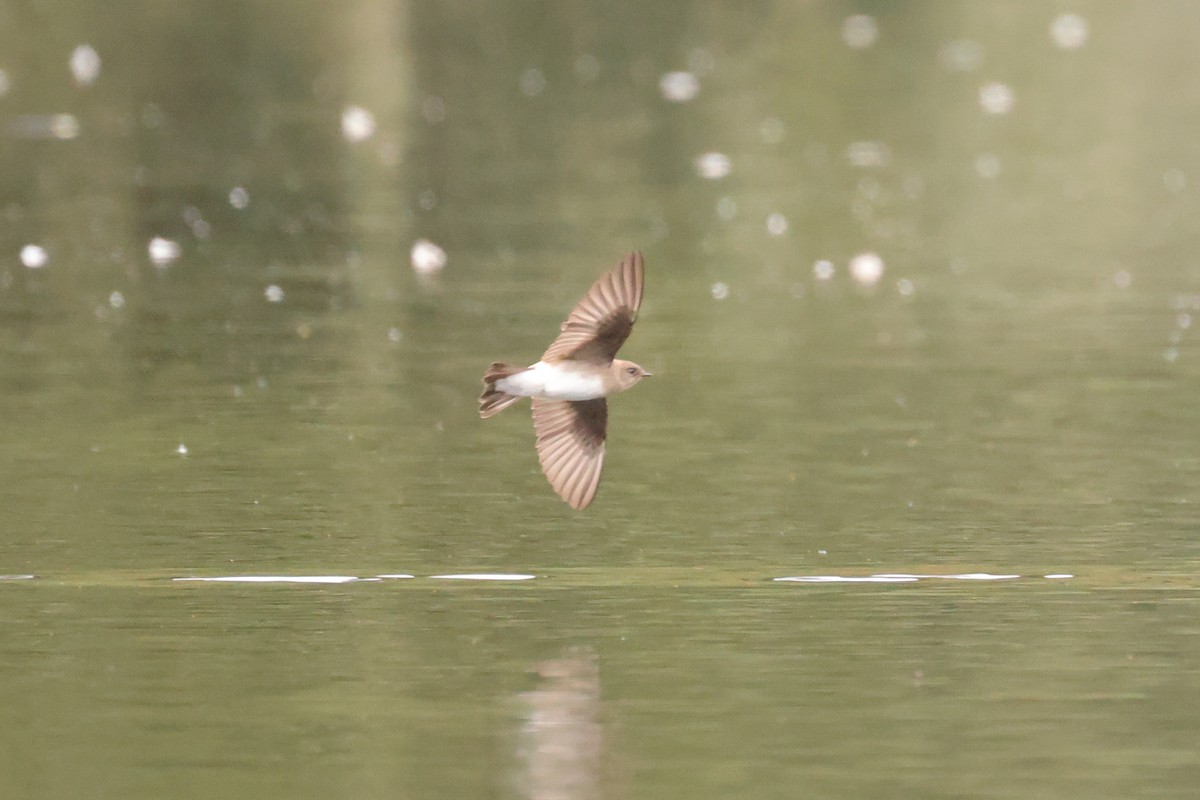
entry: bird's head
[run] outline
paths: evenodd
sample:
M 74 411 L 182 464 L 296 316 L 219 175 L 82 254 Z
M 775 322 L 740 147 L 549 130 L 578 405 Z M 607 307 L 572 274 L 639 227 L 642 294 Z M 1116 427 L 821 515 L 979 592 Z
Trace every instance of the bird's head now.
M 612 363 L 612 369 L 615 374 L 620 391 L 627 390 L 639 382 L 644 378 L 653 375 L 634 362 L 618 359 L 614 359 Z

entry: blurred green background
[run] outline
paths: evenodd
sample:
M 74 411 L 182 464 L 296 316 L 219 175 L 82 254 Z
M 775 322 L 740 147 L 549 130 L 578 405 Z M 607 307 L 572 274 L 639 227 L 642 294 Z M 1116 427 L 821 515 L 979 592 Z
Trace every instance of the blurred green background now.
M 582 3 L 0 2 L 0 709 L 0 793 L 17 797 L 1113 797 L 1192 797 L 1200 777 L 1200 609 L 1196 595 L 1200 414 L 1194 320 L 1199 315 L 1200 7 L 1188 2 L 747 2 Z M 632 248 L 646 253 L 648 294 L 624 353 L 657 376 L 612 402 L 605 484 L 588 512 L 571 512 L 541 478 L 524 407 L 482 423 L 475 414 L 480 373 L 491 360 L 534 361 L 587 285 Z M 176 582 L 187 577 L 398 574 L 416 578 L 309 585 Z M 857 578 L 884 573 L 1019 575 L 1011 580 L 780 583 L 776 577 Z M 532 573 L 525 582 L 436 581 L 430 575 L 467 572 Z

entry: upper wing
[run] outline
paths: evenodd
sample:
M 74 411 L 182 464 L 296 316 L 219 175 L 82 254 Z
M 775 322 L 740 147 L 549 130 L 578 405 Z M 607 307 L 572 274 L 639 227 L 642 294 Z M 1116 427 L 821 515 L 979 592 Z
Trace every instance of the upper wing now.
M 542 470 L 556 493 L 576 510 L 582 510 L 592 502 L 598 488 L 605 450 L 607 411 L 606 401 L 602 398 L 583 401 L 548 401 L 534 398 L 531 404 L 536 434 L 536 446 Z
M 641 252 L 632 252 L 618 265 L 596 281 L 562 324 L 560 334 L 543 355 L 541 361 L 571 359 L 606 364 L 612 360 L 630 333 L 641 303 L 644 287 L 644 264 Z

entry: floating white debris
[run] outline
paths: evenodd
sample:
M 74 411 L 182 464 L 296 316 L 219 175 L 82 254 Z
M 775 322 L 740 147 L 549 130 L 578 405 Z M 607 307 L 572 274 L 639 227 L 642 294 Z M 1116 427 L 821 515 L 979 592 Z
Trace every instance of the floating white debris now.
M 188 455 L 189 451 L 188 447 L 185 444 L 181 443 L 177 446 L 176 451 L 179 455 L 184 456 Z
M 679 103 L 688 102 L 694 99 L 699 91 L 699 81 L 695 74 L 685 71 L 674 71 L 664 74 L 660 79 L 659 85 L 661 93 L 667 101 Z
M 114 290 L 109 297 L 109 304 L 111 308 L 118 310 L 124 307 L 125 303 L 124 295 L 119 291 Z
M 445 250 L 428 239 L 420 239 L 414 243 L 409 258 L 414 271 L 420 274 L 433 274 L 439 272 L 447 265 L 447 255 Z
M 780 577 L 772 580 L 780 582 L 819 583 L 904 583 L 928 580 L 1000 581 L 1013 580 L 1022 576 L 1014 574 L 970 573 L 958 574 L 919 574 L 897 573 L 878 573 L 867 576 L 843 576 L 829 575 Z
M 831 279 L 835 272 L 835 266 L 831 261 L 825 260 L 817 260 L 813 266 L 813 274 L 816 280 L 821 281 L 827 281 Z
M 914 582 L 919 579 L 914 576 L 791 576 L 774 578 L 774 582 L 820 583 L 899 583 Z
M 402 331 L 398 328 L 393 327 L 388 330 L 387 335 L 388 340 L 393 343 L 397 343 L 401 341 L 403 337 Z
M 285 298 L 285 293 L 282 287 L 275 284 L 271 284 L 266 287 L 264 291 L 264 296 L 267 301 L 271 303 L 281 303 Z
M 998 81 L 985 84 L 979 91 L 979 103 L 985 112 L 997 115 L 1007 114 L 1013 107 L 1015 103 L 1015 96 L 1012 89 L 1007 85 Z
M 49 258 L 47 251 L 42 246 L 35 244 L 27 244 L 20 250 L 20 260 L 25 267 L 31 269 L 39 269 L 47 265 Z
M 343 138 L 352 143 L 358 143 L 370 138 L 376 131 L 376 121 L 372 112 L 365 108 L 355 105 L 344 108 L 341 119 L 341 123 Z
M 846 45 L 854 49 L 863 49 L 871 47 L 878 39 L 879 32 L 875 18 L 864 14 L 858 14 L 845 18 L 842 27 L 842 37 Z
M 1069 13 L 1060 15 L 1053 20 L 1050 27 L 1051 37 L 1058 48 L 1069 50 L 1078 49 L 1086 43 L 1089 31 L 1087 21 L 1079 15 Z
M 1062 579 L 1069 579 L 1074 577 L 1074 574 L 1062 573 L 1053 573 L 1044 575 L 1045 579 L 1057 580 Z
M 728 298 L 730 291 L 729 286 L 723 282 L 715 282 L 711 288 L 711 295 L 714 300 L 723 300 Z
M 8 130 L 13 137 L 18 139 L 39 140 L 49 139 L 68 140 L 76 138 L 80 132 L 80 123 L 74 115 L 69 113 L 58 113 L 56 114 L 24 114 L 11 117 L 8 124 Z
M 454 580 L 497 581 L 522 581 L 534 579 L 537 576 L 530 574 L 483 573 L 470 573 L 466 574 L 453 574 L 437 575 L 429 576 L 433 579 Z
M 520 77 L 520 89 L 522 93 L 528 97 L 533 97 L 539 95 L 546 89 L 547 81 L 542 71 L 534 66 L 525 70 Z
M 96 50 L 86 43 L 75 48 L 69 60 L 69 67 L 76 85 L 83 87 L 89 87 L 98 78 L 101 68 L 101 60 Z
M 774 237 L 778 237 L 783 235 L 787 232 L 789 225 L 787 218 L 781 213 L 776 212 L 769 215 L 766 222 L 766 228 L 769 235 Z
M 1126 270 L 1119 270 L 1113 277 L 1113 282 L 1115 287 L 1122 290 L 1128 289 L 1132 282 L 1132 276 L 1130 272 Z
M 979 43 L 972 40 L 961 39 L 948 42 L 939 49 L 939 58 L 944 68 L 952 71 L 969 72 L 979 67 L 983 59 L 983 48 Z
M 228 198 L 230 205 L 237 210 L 244 210 L 249 204 L 250 200 L 248 191 L 243 186 L 235 186 L 229 193 Z
M 729 175 L 731 170 L 731 163 L 729 157 L 722 153 L 713 151 L 705 153 L 698 157 L 695 163 L 697 172 L 702 178 L 713 180 L 723 178 Z
M 153 237 L 148 245 L 148 254 L 152 263 L 160 267 L 166 266 L 178 259 L 182 252 L 181 247 L 176 241 L 160 237 Z
M 884 261 L 877 253 L 867 252 L 856 255 L 852 258 L 849 265 L 849 271 L 852 279 L 861 286 L 871 286 L 877 283 L 881 278 L 885 269 Z
M 278 576 L 256 575 L 243 575 L 239 576 L 191 577 L 176 577 L 171 580 L 179 582 L 211 582 L 234 583 L 286 583 L 309 584 L 339 584 L 357 581 L 359 577 L 334 575 L 320 576 Z

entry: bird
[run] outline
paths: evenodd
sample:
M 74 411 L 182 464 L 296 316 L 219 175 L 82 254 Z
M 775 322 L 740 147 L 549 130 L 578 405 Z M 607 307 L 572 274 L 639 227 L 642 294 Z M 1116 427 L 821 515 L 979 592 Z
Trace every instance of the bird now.
M 479 399 L 479 416 L 486 420 L 525 397 L 531 398 L 537 453 L 543 474 L 559 497 L 577 511 L 589 507 L 598 489 L 605 452 L 607 425 L 607 397 L 631 388 L 652 374 L 636 363 L 614 357 L 631 332 L 641 304 L 644 287 L 644 258 L 636 250 L 623 258 L 620 263 L 597 279 L 561 325 L 559 334 L 537 362 L 525 368 L 494 361 L 483 374 L 484 389 Z

